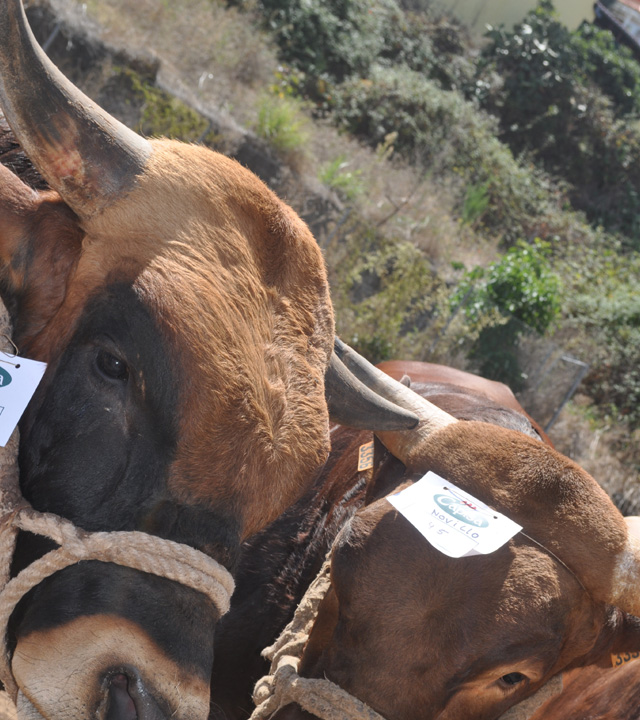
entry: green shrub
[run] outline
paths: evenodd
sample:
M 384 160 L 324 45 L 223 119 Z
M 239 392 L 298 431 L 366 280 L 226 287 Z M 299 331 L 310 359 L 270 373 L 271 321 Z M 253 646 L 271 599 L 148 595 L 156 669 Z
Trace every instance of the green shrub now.
M 570 48 L 574 73 L 580 74 L 586 83 L 594 83 L 612 102 L 617 116 L 640 113 L 640 66 L 629 48 L 619 43 L 610 31 L 604 30 L 591 23 L 584 22 L 575 32 L 571 33 Z
M 389 67 L 402 65 L 438 81 L 443 87 L 452 88 L 464 84 L 472 72 L 470 63 L 463 58 L 464 46 L 459 26 L 443 17 L 433 20 L 424 12 L 413 13 L 403 10 L 395 0 L 260 0 L 258 4 L 265 25 L 275 38 L 282 60 L 304 76 L 305 81 L 299 88 L 305 96 L 317 103 L 319 110 L 325 111 L 331 100 L 333 86 L 349 78 L 368 78 L 375 64 Z
M 465 329 L 469 359 L 473 361 L 476 371 L 485 377 L 507 383 L 515 393 L 522 388 L 525 380 L 518 357 L 521 335 L 532 332 L 543 334 L 560 313 L 560 283 L 558 275 L 552 271 L 549 259 L 550 245 L 537 239 L 532 246 L 521 241 L 487 269 L 477 267 L 465 275 L 451 301 L 452 311 L 461 308 L 468 323 Z
M 281 97 L 277 95 L 266 94 L 261 97 L 259 102 L 257 119 L 254 128 L 257 135 L 265 140 L 277 151 L 284 154 L 298 153 L 302 152 L 308 139 L 307 120 L 304 115 L 299 101 L 291 97 Z
M 477 268 L 469 272 L 461 284 L 453 300 L 456 305 L 464 297 L 468 297 L 464 309 L 466 315 L 473 323 L 477 323 L 495 308 L 525 324 L 542 335 L 558 316 L 560 309 L 560 281 L 558 275 L 552 271 L 549 259 L 550 245 L 537 239 L 532 246 L 521 241 L 487 269 Z
M 595 29 L 586 24 L 573 33 L 560 23 L 550 0 L 543 0 L 511 32 L 501 28 L 489 30 L 489 43 L 483 52 L 473 91 L 483 107 L 500 119 L 501 137 L 517 155 L 527 153 L 547 171 L 569 183 L 568 195 L 574 207 L 584 211 L 591 222 L 628 235 L 636 247 L 640 247 L 640 195 L 640 132 L 635 117 L 640 110 L 640 66 L 625 48 L 618 47 L 610 33 Z M 498 74 L 502 83 L 491 81 Z
M 366 76 L 372 61 L 383 52 L 387 24 L 392 23 L 391 14 L 399 11 L 393 0 L 375 3 L 369 0 L 261 0 L 260 5 L 266 25 L 272 32 L 279 47 L 282 59 L 312 76 L 324 76 L 338 82 L 352 75 Z
M 350 79 L 335 89 L 335 119 L 351 132 L 375 147 L 382 145 L 392 133 L 395 151 L 409 160 L 422 165 L 433 174 L 454 172 L 461 176 L 467 185 L 484 188 L 482 222 L 488 230 L 501 232 L 507 246 L 527 232 L 544 206 L 545 182 L 541 175 L 515 161 L 509 149 L 496 139 L 494 122 L 458 92 L 444 90 L 435 82 L 407 68 L 386 68 L 375 66 L 369 79 Z M 461 197 L 463 215 L 465 199 Z
M 586 389 L 598 406 L 617 417 L 625 419 L 633 427 L 640 427 L 640 283 L 637 278 L 624 281 L 614 278 L 604 282 L 601 276 L 601 285 L 591 289 L 589 293 L 576 296 L 572 300 L 568 312 L 588 331 L 593 344 L 591 357 L 592 369 L 585 380 Z

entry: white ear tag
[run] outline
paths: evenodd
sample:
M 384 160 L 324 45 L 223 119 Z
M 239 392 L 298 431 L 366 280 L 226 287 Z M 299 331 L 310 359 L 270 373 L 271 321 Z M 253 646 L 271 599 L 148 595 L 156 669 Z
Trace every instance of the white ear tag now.
M 0 446 L 5 446 L 36 389 L 46 369 L 46 363 L 28 359 L 0 352 Z
M 400 492 L 386 498 L 436 549 L 450 557 L 456 558 L 494 552 L 520 531 L 522 527 L 433 472 L 428 472 L 423 478 Z

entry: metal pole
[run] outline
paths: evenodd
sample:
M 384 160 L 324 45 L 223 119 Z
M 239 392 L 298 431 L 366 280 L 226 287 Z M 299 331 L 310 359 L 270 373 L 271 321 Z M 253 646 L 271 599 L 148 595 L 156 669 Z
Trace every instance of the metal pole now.
M 587 373 L 590 367 L 589 364 L 579 360 L 570 356 L 561 356 L 563 361 L 579 366 L 580 370 L 566 395 L 550 420 L 544 428 L 545 432 L 549 430 L 555 422 L 564 406 L 570 399 L 577 389 L 582 380 Z

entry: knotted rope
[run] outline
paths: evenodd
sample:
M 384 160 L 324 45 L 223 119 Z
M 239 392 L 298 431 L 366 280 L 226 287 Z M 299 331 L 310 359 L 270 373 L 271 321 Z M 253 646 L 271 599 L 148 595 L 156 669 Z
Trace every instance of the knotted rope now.
M 330 586 L 330 560 L 327 559 L 316 578 L 306 592 L 293 617 L 274 644 L 263 651 L 262 655 L 271 661 L 270 674 L 258 681 L 254 689 L 253 697 L 256 708 L 249 720 L 264 720 L 289 703 L 295 703 L 322 720 L 385 720 L 382 716 L 337 685 L 326 679 L 310 679 L 300 677 L 297 672 L 299 659 L 316 617 L 319 605 Z
M 0 449 L 0 678 L 15 703 L 18 691 L 11 669 L 11 657 L 7 642 L 7 627 L 10 616 L 22 597 L 43 580 L 59 570 L 84 560 L 94 560 L 112 563 L 149 573 L 174 581 L 206 595 L 221 615 L 228 611 L 235 583 L 229 572 L 215 560 L 190 546 L 137 531 L 87 532 L 75 527 L 70 521 L 50 513 L 39 513 L 21 496 L 17 461 L 18 434 L 16 429 L 7 446 Z M 19 529 L 50 538 L 59 546 L 34 562 L 10 580 L 10 568 Z M 10 338 L 10 328 L 7 312 L 0 304 L 0 335 Z

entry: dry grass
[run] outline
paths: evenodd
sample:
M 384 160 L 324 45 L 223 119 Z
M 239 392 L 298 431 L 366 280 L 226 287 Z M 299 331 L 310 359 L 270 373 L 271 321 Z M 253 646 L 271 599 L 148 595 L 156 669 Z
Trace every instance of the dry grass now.
M 614 497 L 624 514 L 640 514 L 640 487 L 638 483 L 638 468 L 640 461 L 637 448 L 640 447 L 640 429 L 631 434 L 626 427 L 600 421 L 596 422 L 591 417 L 590 399 L 583 395 L 577 395 L 572 402 L 567 405 L 549 434 L 557 449 L 574 460 L 595 478 L 610 496 Z
M 242 125 L 247 123 L 254 110 L 258 93 L 270 81 L 277 66 L 276 56 L 265 37 L 234 9 L 213 0 L 135 0 L 89 0 L 81 4 L 70 0 L 52 0 L 53 6 L 64 15 L 89 24 L 102 40 L 115 47 L 142 49 L 159 57 L 162 61 L 160 79 L 169 86 L 177 80 L 202 106 L 229 110 Z

